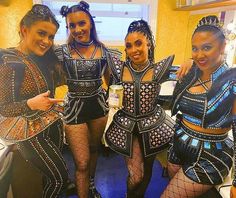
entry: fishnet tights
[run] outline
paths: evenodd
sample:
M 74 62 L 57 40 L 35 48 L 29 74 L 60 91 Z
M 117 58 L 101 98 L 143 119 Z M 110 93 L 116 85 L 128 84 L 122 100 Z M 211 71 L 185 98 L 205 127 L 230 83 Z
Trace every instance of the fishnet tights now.
M 161 196 L 161 198 L 192 198 L 197 197 L 201 195 L 213 187 L 211 185 L 207 185 L 199 184 L 191 180 L 184 175 L 182 168 L 178 170 L 178 171 L 171 180 L 167 187 Z
M 86 123 L 74 125 L 66 125 L 66 138 L 68 142 L 73 155 L 74 160 L 76 167 L 75 177 L 76 177 L 77 192 L 80 198 L 87 198 L 89 190 L 89 180 L 90 176 L 94 177 L 95 173 L 98 154 L 98 149 L 101 143 L 101 139 L 105 126 L 106 121 L 107 117 L 103 117 L 95 120 L 90 121 Z
M 133 149 L 132 158 L 125 158 L 128 169 L 129 174 L 127 180 L 127 197 L 130 198 L 143 198 L 146 190 L 151 178 L 152 174 L 153 163 L 155 158 L 155 156 L 150 157 L 148 158 L 144 158 L 142 153 L 140 144 L 138 140 L 138 138 L 134 138 L 133 143 Z
M 66 128 L 66 138 L 68 142 L 73 155 L 74 160 L 76 168 L 75 175 L 77 188 L 77 192 L 80 198 L 87 198 L 89 185 L 89 161 L 90 157 L 89 152 L 89 138 L 88 131 L 86 125 L 87 124 L 80 124 L 78 125 L 67 125 Z

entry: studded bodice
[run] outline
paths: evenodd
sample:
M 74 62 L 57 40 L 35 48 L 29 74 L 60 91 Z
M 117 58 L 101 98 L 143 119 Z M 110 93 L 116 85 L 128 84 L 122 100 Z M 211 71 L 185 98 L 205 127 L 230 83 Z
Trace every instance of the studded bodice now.
M 67 79 L 68 91 L 76 94 L 83 97 L 92 96 L 99 93 L 101 90 L 102 81 L 102 77 L 106 67 L 107 59 L 105 55 L 104 49 L 101 47 L 102 54 L 101 58 L 96 58 L 92 57 L 88 59 L 83 58 L 77 59 L 73 58 L 70 52 L 69 46 L 67 45 L 63 45 L 55 49 L 55 52 L 59 59 L 62 63 L 67 76 Z
M 174 94 L 174 101 L 172 110 L 172 114 L 176 114 L 178 111 L 182 112 L 185 119 L 194 124 L 202 127 L 209 128 L 226 128 L 231 126 L 233 116 L 232 113 L 232 108 L 235 96 L 236 90 L 236 68 L 229 69 L 227 65 L 224 62 L 211 76 L 212 86 L 206 94 L 202 94 L 190 95 L 186 90 L 193 85 L 196 81 L 200 74 L 200 70 L 197 68 L 193 68 L 188 75 L 184 78 L 182 82 L 178 83 L 175 89 Z
M 143 80 L 146 74 L 147 76 L 148 71 L 152 70 L 153 72 L 153 66 L 151 65 L 142 71 L 138 72 L 132 69 L 130 65 L 126 65 L 125 67 L 126 67 L 132 76 L 133 80 L 134 81 L 125 81 L 127 80 L 122 81 L 123 86 L 124 88 L 123 109 L 125 111 L 130 114 L 134 116 L 138 116 L 147 114 L 151 112 L 156 108 L 157 104 L 157 96 L 159 95 L 160 89 L 160 84 L 155 81 L 152 81 L 152 79 L 148 80 Z

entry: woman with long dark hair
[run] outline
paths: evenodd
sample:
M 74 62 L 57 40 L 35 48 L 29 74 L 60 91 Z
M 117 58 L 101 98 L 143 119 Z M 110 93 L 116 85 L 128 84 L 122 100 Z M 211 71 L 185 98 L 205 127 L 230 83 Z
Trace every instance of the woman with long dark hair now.
M 57 197 L 61 194 L 67 185 L 68 177 L 67 169 L 61 153 L 63 142 L 63 131 L 60 108 L 56 103 L 64 101 L 61 99 L 54 99 L 54 95 L 55 87 L 61 84 L 62 75 L 59 62 L 52 49 L 55 34 L 59 27 L 54 15 L 47 6 L 36 4 L 26 14 L 22 19 L 20 23 L 20 43 L 16 48 L 0 49 L 0 70 L 1 74 L 0 79 L 0 112 L 1 116 L 0 121 L 0 138 L 7 142 L 15 143 L 24 158 L 38 168 L 45 178 L 43 184 L 43 198 Z

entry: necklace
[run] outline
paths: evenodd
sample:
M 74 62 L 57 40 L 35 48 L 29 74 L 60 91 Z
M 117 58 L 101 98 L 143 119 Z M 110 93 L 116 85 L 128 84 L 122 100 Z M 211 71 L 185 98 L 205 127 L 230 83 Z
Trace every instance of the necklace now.
M 78 56 L 82 59 L 87 59 L 89 58 L 85 58 L 79 51 L 76 47 L 75 44 L 72 44 L 71 46 L 72 50 L 73 48 L 74 50 Z M 88 59 L 93 59 L 97 51 L 98 47 L 96 44 L 95 47 L 92 53 L 91 54 L 90 58 Z
M 141 71 L 146 68 L 146 67 L 150 65 L 150 61 L 148 60 L 143 64 L 135 64 L 134 62 L 130 62 L 130 64 L 131 68 L 135 70 L 136 71 Z
M 92 40 L 88 42 L 84 42 L 76 41 L 76 44 L 77 42 L 80 46 L 87 47 L 93 44 L 94 40 Z

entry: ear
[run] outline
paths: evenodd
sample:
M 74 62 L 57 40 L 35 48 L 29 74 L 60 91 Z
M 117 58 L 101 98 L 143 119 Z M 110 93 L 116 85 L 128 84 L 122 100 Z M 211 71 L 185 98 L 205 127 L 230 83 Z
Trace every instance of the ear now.
M 223 42 L 221 48 L 221 54 L 224 54 L 225 53 L 226 43 L 227 42 Z
M 23 25 L 20 29 L 20 31 L 22 38 L 25 38 L 27 34 L 28 28 L 27 27 Z

